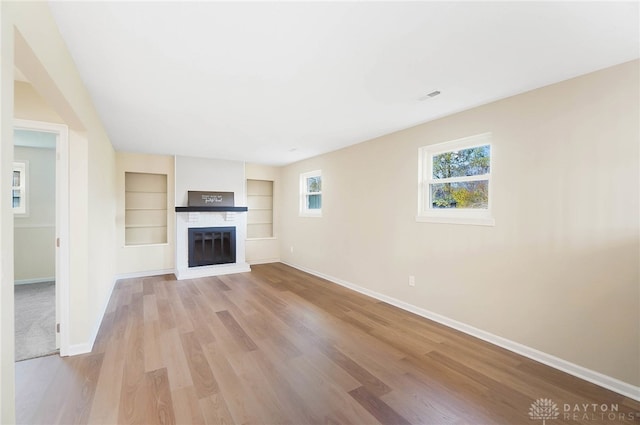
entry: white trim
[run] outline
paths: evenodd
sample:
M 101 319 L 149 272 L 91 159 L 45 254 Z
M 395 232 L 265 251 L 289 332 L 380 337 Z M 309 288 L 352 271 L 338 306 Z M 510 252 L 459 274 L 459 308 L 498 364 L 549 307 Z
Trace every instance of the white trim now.
M 492 217 L 450 217 L 431 215 L 419 215 L 415 218 L 417 222 L 428 222 L 432 223 L 453 224 L 477 225 L 488 226 L 495 226 L 495 219 Z
M 96 321 L 88 341 L 83 343 L 77 344 L 69 345 L 66 353 L 64 354 L 60 353 L 61 356 L 74 356 L 76 355 L 90 353 L 92 350 L 100 328 L 103 321 L 116 284 L 119 279 L 113 278 L 108 295 L 102 307 L 101 312 Z
M 56 284 L 56 322 L 60 324 L 60 333 L 56 335 L 56 346 L 59 346 L 61 356 L 68 355 L 71 349 L 69 340 L 70 332 L 70 322 L 69 311 L 70 307 L 69 296 L 70 257 L 69 248 L 70 233 L 69 214 L 69 130 L 67 125 L 32 120 L 14 119 L 14 129 L 32 130 L 57 134 L 56 143 L 56 201 L 55 205 L 56 225 L 56 238 L 60 240 L 60 244 L 56 249 L 56 274 L 55 278 Z
M 14 281 L 14 285 L 21 285 L 37 283 L 54 282 L 55 282 L 55 276 L 51 276 L 53 277 L 44 277 L 40 278 L 24 279 L 16 280 Z
M 60 352 L 60 356 L 72 356 L 90 353 L 92 351 L 93 345 L 95 341 L 95 336 L 91 342 L 76 344 L 69 345 L 65 355 Z
M 175 269 L 164 269 L 160 270 L 153 270 L 149 271 L 131 272 L 127 273 L 119 274 L 115 276 L 116 281 L 121 279 L 138 278 L 155 276 L 166 275 L 175 275 Z
M 459 182 L 482 181 L 484 180 L 489 181 L 490 179 L 490 174 L 481 174 L 483 175 L 478 175 L 459 177 L 455 177 L 436 179 L 432 178 L 432 177 L 428 179 L 428 183 L 431 184 L 457 183 Z
M 228 264 L 224 264 L 196 267 L 192 267 L 182 270 L 176 270 L 175 275 L 178 281 L 179 280 L 224 275 L 238 273 L 249 272 L 251 271 L 249 263 L 232 263 Z
M 323 212 L 319 211 L 316 213 L 306 212 L 302 212 L 302 210 L 299 214 L 300 217 L 320 218 L 322 218 L 322 213 Z M 314 211 L 312 210 L 305 210 L 308 211 Z
M 17 208 L 12 206 L 15 218 L 29 218 L 29 183 L 30 179 L 29 172 L 29 160 L 14 159 L 13 164 L 13 172 L 20 171 L 21 173 L 20 186 L 13 186 L 13 174 L 12 177 L 12 200 L 13 198 L 13 191 L 17 189 L 20 193 L 21 205 Z
M 492 176 L 494 160 L 494 150 L 492 142 L 492 133 L 488 132 L 455 140 L 420 147 L 418 151 L 418 212 L 416 218 L 417 222 L 495 226 L 495 221 L 491 212 L 493 193 Z M 488 174 L 471 176 L 436 179 L 432 178 L 433 157 L 443 153 L 487 145 L 490 149 L 490 168 Z M 430 197 L 430 185 L 474 181 L 486 181 L 488 186 L 488 202 L 487 209 L 474 209 L 432 208 Z
M 332 276 L 327 275 L 308 268 L 282 261 L 287 265 L 337 284 L 418 315 L 488 342 L 541 363 L 635 400 L 640 402 L 640 387 L 603 374 L 530 347 L 493 334 L 447 317 L 365 288 Z
M 322 217 L 322 205 L 320 209 L 307 209 L 307 196 L 312 195 L 319 195 L 322 203 L 322 195 L 323 191 L 322 189 L 318 192 L 307 192 L 307 179 L 314 177 L 320 177 L 321 186 L 324 186 L 321 170 L 315 170 L 300 174 L 299 181 L 300 186 L 299 215 L 301 217 L 316 217 L 314 218 Z
M 130 273 L 117 275 L 113 280 L 106 300 L 102 307 L 100 316 L 99 317 L 94 324 L 92 332 L 88 342 L 70 345 L 65 355 L 71 356 L 89 353 L 92 351 L 94 345 L 103 320 L 117 282 L 122 279 L 144 277 L 168 274 L 174 274 L 174 269 L 166 269 L 162 270 Z
M 18 228 L 18 229 L 39 228 L 55 228 L 55 224 L 20 224 L 17 220 L 14 225 L 14 229 Z

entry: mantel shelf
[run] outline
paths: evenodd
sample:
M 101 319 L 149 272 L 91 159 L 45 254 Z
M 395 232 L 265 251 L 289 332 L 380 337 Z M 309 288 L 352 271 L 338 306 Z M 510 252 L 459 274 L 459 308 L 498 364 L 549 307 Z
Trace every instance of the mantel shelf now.
M 242 207 L 220 206 L 188 206 L 182 207 L 176 206 L 175 209 L 176 212 L 244 212 L 248 211 L 248 207 Z

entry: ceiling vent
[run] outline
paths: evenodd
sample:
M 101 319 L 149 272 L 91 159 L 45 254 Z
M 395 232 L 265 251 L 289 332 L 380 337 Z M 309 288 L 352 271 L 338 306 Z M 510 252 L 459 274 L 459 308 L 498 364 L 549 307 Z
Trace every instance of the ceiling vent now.
M 436 90 L 434 91 L 433 91 L 424 96 L 421 97 L 417 100 L 422 101 L 427 100 L 435 97 L 441 94 L 441 92 L 437 90 Z

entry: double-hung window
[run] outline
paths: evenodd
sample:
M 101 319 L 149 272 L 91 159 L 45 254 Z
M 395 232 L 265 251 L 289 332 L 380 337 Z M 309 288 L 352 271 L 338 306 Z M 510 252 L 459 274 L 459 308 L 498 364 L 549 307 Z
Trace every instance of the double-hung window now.
M 491 176 L 492 164 L 491 133 L 466 138 L 423 147 L 419 151 L 419 170 L 420 175 L 419 194 L 419 208 L 417 221 L 442 223 L 488 225 L 495 225 L 491 212 Z
M 322 175 L 320 170 L 304 173 L 300 174 L 300 216 L 320 217 L 322 213 Z
M 13 163 L 12 186 L 12 208 L 15 215 L 27 215 L 27 177 L 28 163 L 25 161 L 17 161 Z

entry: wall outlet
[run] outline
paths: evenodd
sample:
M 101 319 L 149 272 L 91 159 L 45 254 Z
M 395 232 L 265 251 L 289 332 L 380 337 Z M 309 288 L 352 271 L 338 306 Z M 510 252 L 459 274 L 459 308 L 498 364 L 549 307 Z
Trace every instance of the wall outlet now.
M 292 246 L 290 246 L 290 252 L 293 253 L 294 251 L 294 247 Z
M 409 286 L 414 287 L 415 285 L 415 276 L 409 276 L 408 282 Z

